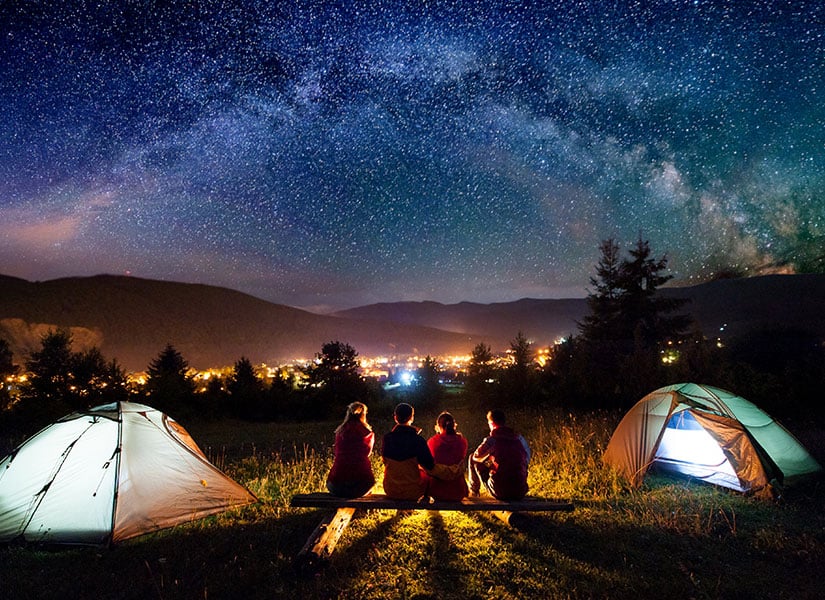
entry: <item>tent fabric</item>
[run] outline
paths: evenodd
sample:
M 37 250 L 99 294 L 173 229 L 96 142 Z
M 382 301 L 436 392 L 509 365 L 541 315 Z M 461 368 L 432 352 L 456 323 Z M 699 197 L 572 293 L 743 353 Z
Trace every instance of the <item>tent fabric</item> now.
M 654 463 L 661 470 L 679 473 L 711 483 L 733 488 L 739 491 L 744 491 L 733 467 L 720 446 L 718 440 L 704 427 L 699 422 L 690 409 L 673 415 L 667 423 L 655 452 Z M 685 447 L 690 449 L 690 461 L 686 460 Z M 732 423 L 730 419 L 722 418 Z
M 212 465 L 185 429 L 162 412 L 141 404 L 120 402 L 69 415 L 45 428 L 30 438 L 0 462 L 0 542 L 19 540 L 42 543 L 99 545 L 116 542 L 258 501 L 253 494 Z
M 756 491 L 766 488 L 771 482 L 788 483 L 798 478 L 821 471 L 821 467 L 792 435 L 770 416 L 750 402 L 726 390 L 694 383 L 682 383 L 661 388 L 645 396 L 626 414 L 617 427 L 604 454 L 603 461 L 612 465 L 636 486 L 640 485 L 644 475 L 653 465 L 741 491 Z M 704 449 L 703 440 L 712 439 L 718 449 Z

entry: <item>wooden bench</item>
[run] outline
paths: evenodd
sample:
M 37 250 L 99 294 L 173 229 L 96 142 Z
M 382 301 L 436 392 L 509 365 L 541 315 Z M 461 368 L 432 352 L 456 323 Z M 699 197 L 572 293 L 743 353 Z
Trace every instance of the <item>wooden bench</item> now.
M 356 509 L 370 509 L 407 511 L 416 510 L 469 512 L 478 511 L 489 512 L 508 525 L 513 525 L 513 515 L 528 512 L 571 511 L 575 508 L 571 500 L 549 500 L 529 497 L 516 501 L 503 501 L 488 496 L 467 498 L 457 501 L 430 500 L 429 502 L 391 499 L 382 494 L 370 494 L 352 499 L 337 497 L 323 491 L 305 494 L 298 494 L 292 497 L 290 505 L 297 508 L 327 508 L 336 510 L 326 515 L 313 532 L 299 553 L 295 563 L 300 572 L 314 572 L 329 559 L 339 539 L 348 525 Z

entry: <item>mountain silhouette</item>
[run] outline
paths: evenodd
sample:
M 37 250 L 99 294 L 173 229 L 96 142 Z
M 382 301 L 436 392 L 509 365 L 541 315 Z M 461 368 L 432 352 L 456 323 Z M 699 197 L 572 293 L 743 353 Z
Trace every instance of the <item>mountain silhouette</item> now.
M 220 287 L 107 275 L 34 282 L 0 275 L 0 336 L 10 342 L 17 363 L 22 363 L 30 351 L 39 349 L 41 336 L 51 329 L 66 328 L 73 336 L 75 350 L 94 345 L 129 371 L 143 371 L 168 343 L 173 345 L 194 368 L 230 366 L 243 355 L 255 363 L 277 364 L 312 358 L 325 342 L 337 340 L 351 344 L 361 356 L 469 354 L 478 342 L 489 344 L 495 353 L 505 350 L 520 331 L 538 347 L 549 345 L 557 339 L 577 332 L 577 324 L 587 313 L 586 299 L 524 299 L 511 302 L 487 304 L 472 303 L 400 302 L 375 304 L 322 315 L 262 300 L 243 293 Z M 825 275 L 772 275 L 742 279 L 725 279 L 690 287 L 674 287 L 660 290 L 664 295 L 689 299 L 681 311 L 692 315 L 698 329 L 710 338 L 740 335 L 757 330 L 794 329 L 825 337 Z
M 194 368 L 230 366 L 243 356 L 256 363 L 276 364 L 313 357 L 325 342 L 338 340 L 350 344 L 363 356 L 467 353 L 479 340 L 472 336 L 420 326 L 383 323 L 316 314 L 283 305 L 275 304 L 229 289 L 205 285 L 160 281 L 122 276 L 101 275 L 34 282 L 0 275 L 0 336 L 10 343 L 17 363 L 22 363 L 30 351 L 40 349 L 40 338 L 51 329 L 65 328 L 72 334 L 75 350 L 94 345 L 109 359 L 115 358 L 128 371 L 143 371 L 167 344 L 172 344 Z

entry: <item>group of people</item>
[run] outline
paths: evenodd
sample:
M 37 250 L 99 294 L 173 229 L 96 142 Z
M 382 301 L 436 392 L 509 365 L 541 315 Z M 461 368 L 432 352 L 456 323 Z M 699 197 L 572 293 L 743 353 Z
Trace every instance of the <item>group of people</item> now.
M 448 412 L 439 413 L 435 425 L 435 435 L 426 440 L 420 434 L 421 430 L 413 425 L 414 409 L 410 404 L 400 403 L 394 409 L 394 428 L 383 436 L 381 450 L 384 467 L 383 487 L 386 496 L 393 499 L 414 500 L 429 498 L 436 500 L 460 500 L 468 496 L 479 496 L 482 484 L 492 496 L 501 500 L 520 500 L 528 493 L 527 474 L 531 453 L 525 438 L 507 424 L 505 414 L 499 410 L 488 411 L 487 418 L 490 433 L 468 458 L 468 441 L 458 430 L 454 417 Z M 348 406 L 345 419 L 335 431 L 334 462 L 327 479 L 327 488 L 333 495 L 349 498 L 362 496 L 371 490 L 375 482 L 370 460 L 376 437 L 367 420 L 367 406 L 360 402 L 354 402 Z

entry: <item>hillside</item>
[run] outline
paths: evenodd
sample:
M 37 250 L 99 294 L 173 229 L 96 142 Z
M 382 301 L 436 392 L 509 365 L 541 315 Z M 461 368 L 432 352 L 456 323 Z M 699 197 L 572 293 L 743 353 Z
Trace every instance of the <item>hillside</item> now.
M 356 319 L 319 315 L 286 306 L 273 304 L 233 290 L 205 285 L 176 283 L 119 276 L 102 276 L 60 279 L 36 283 L 0 275 L 0 336 L 9 341 L 19 363 L 30 350 L 39 348 L 40 337 L 50 329 L 65 328 L 72 332 L 76 349 L 92 345 L 98 346 L 107 358 L 116 358 L 128 370 L 144 370 L 168 343 L 173 344 L 194 368 L 229 366 L 243 355 L 254 363 L 265 362 L 272 364 L 297 358 L 312 358 L 326 341 L 337 340 L 349 343 L 362 355 L 427 353 L 438 354 L 469 351 L 480 339 L 468 335 L 441 331 L 423 326 L 362 321 Z
M 798 329 L 825 336 L 825 275 L 771 275 L 751 278 L 720 280 L 690 287 L 664 288 L 661 293 L 668 296 L 689 299 L 681 312 L 690 313 L 699 329 L 707 336 L 736 335 L 760 329 Z M 586 300 L 582 299 L 525 299 L 514 302 L 491 304 L 464 303 L 448 305 L 431 302 L 406 302 L 377 304 L 336 312 L 336 316 L 433 327 L 456 332 L 483 332 L 492 342 L 494 348 L 504 349 L 520 330 L 538 345 L 550 344 L 554 340 L 577 331 L 577 323 L 587 312 Z
M 465 302 L 447 305 L 434 302 L 414 302 L 380 303 L 333 313 L 335 316 L 432 327 L 462 333 L 483 332 L 496 350 L 506 348 L 520 330 L 537 345 L 549 345 L 559 338 L 577 332 L 577 323 L 587 312 L 586 301 L 582 298 L 572 299 L 522 299 L 514 302 L 484 304 Z
M 174 345 L 194 367 L 229 366 L 244 355 L 254 362 L 275 363 L 314 356 L 325 342 L 333 340 L 348 342 L 363 356 L 388 355 L 469 353 L 480 341 L 491 345 L 494 351 L 503 351 L 520 330 L 537 345 L 545 345 L 577 331 L 576 324 L 587 312 L 585 299 L 526 299 L 505 303 L 483 304 L 466 302 L 448 305 L 431 302 L 406 302 L 374 304 L 324 316 L 268 302 L 226 288 L 105 275 L 93 277 L 62 279 L 35 283 L 0 275 L 0 336 L 9 341 L 19 362 L 28 352 L 39 347 L 40 337 L 51 328 L 70 328 L 77 348 L 96 344 L 108 358 L 116 358 L 127 370 L 143 370 L 168 342 Z M 776 275 L 746 279 L 722 280 L 695 286 L 662 290 L 667 295 L 690 299 L 684 310 L 690 313 L 706 336 L 730 336 L 760 329 L 793 328 L 825 337 L 825 275 Z

